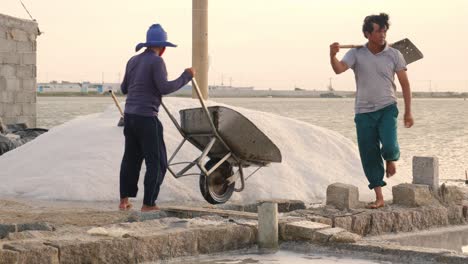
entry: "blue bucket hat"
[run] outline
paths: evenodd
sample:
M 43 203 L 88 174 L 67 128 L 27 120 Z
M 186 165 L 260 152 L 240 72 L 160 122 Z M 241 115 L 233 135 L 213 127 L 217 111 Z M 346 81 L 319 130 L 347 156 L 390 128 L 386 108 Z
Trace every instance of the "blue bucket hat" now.
M 164 30 L 160 24 L 154 24 L 148 29 L 147 33 L 146 42 L 144 43 L 140 43 L 136 46 L 135 50 L 138 51 L 142 48 L 145 47 L 151 47 L 155 46 L 162 47 L 177 47 L 177 45 L 167 41 L 167 34 Z

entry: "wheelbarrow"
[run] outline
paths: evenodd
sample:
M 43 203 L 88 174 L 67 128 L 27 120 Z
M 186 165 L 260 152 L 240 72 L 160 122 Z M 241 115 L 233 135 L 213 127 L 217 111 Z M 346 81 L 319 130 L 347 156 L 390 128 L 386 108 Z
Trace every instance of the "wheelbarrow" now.
M 165 105 L 161 104 L 183 138 L 168 161 L 168 171 L 176 178 L 188 176 L 199 176 L 199 187 L 202 195 L 206 201 L 212 204 L 219 204 L 227 202 L 234 192 L 241 192 L 245 187 L 245 181 L 263 167 L 273 162 L 281 162 L 282 158 L 281 153 L 277 146 L 249 120 L 238 112 L 227 107 L 220 106 L 206 107 L 194 77 L 192 83 L 202 107 L 198 108 L 180 110 L 180 125 Z M 182 147 L 188 141 L 202 152 L 192 161 L 173 162 Z M 248 176 L 244 177 L 244 169 L 251 166 L 258 167 Z M 196 166 L 200 170 L 195 172 L 189 171 Z M 184 167 L 177 171 L 174 166 Z

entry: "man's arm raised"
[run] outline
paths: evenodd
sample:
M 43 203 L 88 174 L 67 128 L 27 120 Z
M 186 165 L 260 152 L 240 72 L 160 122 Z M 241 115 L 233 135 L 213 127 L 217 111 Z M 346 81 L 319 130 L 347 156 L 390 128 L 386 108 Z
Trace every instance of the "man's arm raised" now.
M 336 54 L 339 52 L 340 48 L 340 47 L 339 43 L 335 42 L 330 45 L 330 62 L 333 69 L 336 74 L 339 74 L 346 71 L 349 67 L 344 62 L 340 61 L 336 58 Z

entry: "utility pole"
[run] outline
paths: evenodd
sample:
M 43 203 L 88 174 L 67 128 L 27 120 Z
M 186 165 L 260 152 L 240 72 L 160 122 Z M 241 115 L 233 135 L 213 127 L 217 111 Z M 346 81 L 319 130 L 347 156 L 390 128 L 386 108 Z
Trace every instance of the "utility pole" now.
M 208 100 L 208 0 L 192 0 L 192 65 L 196 71 L 197 84 L 198 83 L 203 99 Z M 192 98 L 197 98 L 196 92 L 193 89 L 192 94 Z

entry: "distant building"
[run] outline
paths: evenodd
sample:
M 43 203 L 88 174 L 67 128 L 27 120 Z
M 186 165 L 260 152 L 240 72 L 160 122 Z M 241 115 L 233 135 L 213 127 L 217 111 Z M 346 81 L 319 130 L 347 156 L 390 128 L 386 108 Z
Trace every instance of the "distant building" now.
M 208 90 L 217 91 L 253 91 L 254 89 L 254 87 L 253 86 L 243 87 L 227 86 L 221 85 L 212 85 L 208 87 L 210 89 Z
M 66 92 L 74 93 L 102 93 L 111 90 L 115 92 L 120 92 L 120 83 L 92 83 L 88 82 L 76 83 L 64 81 L 60 82 L 55 81 L 47 83 L 37 83 L 37 93 L 68 93 Z

